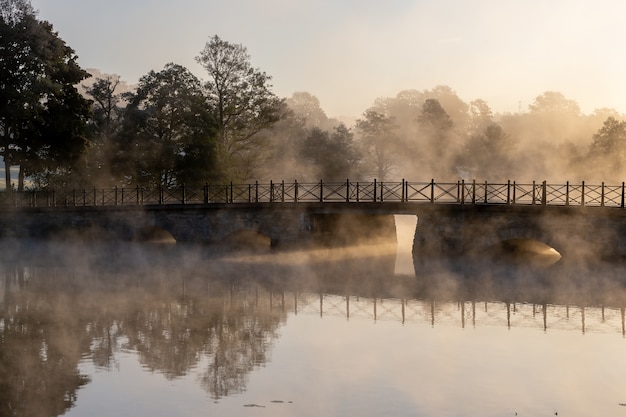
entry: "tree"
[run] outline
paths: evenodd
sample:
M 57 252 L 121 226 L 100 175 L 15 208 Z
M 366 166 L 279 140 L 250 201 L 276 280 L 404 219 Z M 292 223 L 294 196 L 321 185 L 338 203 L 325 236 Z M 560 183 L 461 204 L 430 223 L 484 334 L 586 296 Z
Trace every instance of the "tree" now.
M 590 147 L 589 156 L 590 162 L 596 173 L 602 180 L 611 179 L 619 179 L 622 173 L 626 159 L 626 121 L 620 121 L 613 117 L 608 117 L 601 128 L 593 136 L 593 140 Z
M 438 100 L 434 99 L 427 99 L 424 102 L 420 113 L 417 118 L 419 126 L 419 133 L 422 138 L 425 145 L 423 151 L 427 157 L 426 163 L 429 167 L 432 177 L 449 177 L 453 171 L 452 158 L 457 155 L 459 146 L 457 138 L 452 129 L 454 125 L 452 120 L 440 104 Z
M 394 158 L 394 154 L 397 149 L 397 144 L 398 138 L 394 132 L 395 126 L 395 119 L 373 109 L 369 109 L 363 114 L 364 118 L 357 120 L 356 125 L 361 134 L 363 152 L 366 165 L 366 172 L 381 181 L 386 180 L 395 166 L 396 158 Z
M 326 131 L 316 127 L 311 128 L 308 135 L 304 139 L 300 147 L 300 159 L 308 165 L 312 167 L 311 174 L 315 180 L 320 179 L 328 181 L 343 181 L 349 178 L 354 179 L 359 179 L 359 154 L 353 142 L 353 133 L 344 125 L 342 124 L 331 131 Z
M 573 100 L 566 99 L 562 93 L 553 91 L 547 91 L 536 97 L 533 104 L 529 105 L 529 109 L 531 113 L 546 113 L 550 112 L 565 113 L 575 115 L 580 115 L 580 106 Z
M 118 179 L 123 183 L 155 186 L 170 186 L 179 185 L 186 181 L 196 184 L 209 180 L 213 174 L 215 163 L 215 138 L 217 126 L 203 93 L 200 81 L 184 67 L 170 63 L 160 72 L 151 71 L 140 79 L 137 91 L 126 96 L 129 103 L 125 110 L 123 126 L 117 139 L 119 148 L 118 155 L 114 164 L 119 174 L 124 176 Z
M 215 108 L 218 127 L 218 162 L 226 180 L 240 181 L 246 179 L 245 174 L 249 171 L 246 167 L 264 146 L 263 135 L 258 135 L 262 130 L 269 127 L 279 120 L 282 108 L 280 99 L 270 91 L 270 76 L 251 66 L 249 54 L 244 46 L 224 41 L 215 35 L 207 43 L 196 59 L 207 71 L 210 78 L 205 86 L 211 106 Z
M 88 176 L 94 185 L 98 183 L 110 187 L 113 176 L 110 164 L 115 152 L 113 137 L 118 131 L 121 125 L 122 109 L 120 105 L 122 99 L 118 90 L 120 83 L 120 77 L 108 75 L 103 78 L 98 78 L 90 85 L 83 85 L 85 93 L 93 101 L 92 112 L 92 120 L 93 138 L 87 157 Z
M 292 94 L 291 98 L 287 99 L 286 103 L 294 113 L 303 119 L 307 128 L 314 127 L 325 128 L 328 122 L 328 118 L 320 105 L 318 98 L 307 92 L 297 92 Z
M 476 99 L 469 103 L 469 114 L 470 118 L 468 127 L 470 132 L 474 134 L 478 133 L 483 130 L 489 125 L 493 124 L 493 114 L 491 109 L 488 104 L 484 100 L 480 99 Z
M 506 134 L 500 125 L 494 123 L 485 127 L 482 132 L 471 136 L 458 160 L 459 167 L 467 172 L 468 178 L 490 180 L 505 180 L 511 175 L 513 166 L 511 157 L 515 144 L 509 135 Z
M 22 189 L 25 176 L 61 168 L 69 170 L 85 146 L 84 126 L 86 122 L 85 106 L 87 102 L 77 94 L 75 85 L 89 75 L 79 67 L 75 53 L 54 31 L 51 23 L 37 20 L 35 13 L 27 0 L 3 0 L 0 5 L 0 78 L 3 82 L 0 86 L 0 152 L 5 162 L 5 183 L 7 188 L 11 186 L 10 167 L 16 165 L 20 167 L 20 181 L 18 187 Z M 52 162 L 49 157 L 67 156 L 61 161 Z

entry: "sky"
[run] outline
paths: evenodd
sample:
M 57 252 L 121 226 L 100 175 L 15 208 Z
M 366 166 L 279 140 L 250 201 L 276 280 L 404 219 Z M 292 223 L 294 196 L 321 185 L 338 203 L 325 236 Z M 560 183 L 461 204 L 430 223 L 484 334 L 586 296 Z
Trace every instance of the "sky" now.
M 31 0 L 41 19 L 51 22 L 62 39 L 77 52 L 80 66 L 120 75 L 123 81 L 132 84 L 151 70 L 160 71 L 169 61 L 185 66 L 201 79 L 208 79 L 208 75 L 195 59 L 211 37 L 217 35 L 224 40 L 247 48 L 252 66 L 270 75 L 273 93 L 288 98 L 295 92 L 305 91 L 317 97 L 328 117 L 360 117 L 379 97 L 394 97 L 402 90 L 429 90 L 440 84 L 450 86 L 465 103 L 477 99 L 484 99 L 495 113 L 526 111 L 536 97 L 547 91 L 557 91 L 579 104 L 585 114 L 606 106 L 626 114 L 626 24 L 626 1 L 618 0 L 208 0 Z

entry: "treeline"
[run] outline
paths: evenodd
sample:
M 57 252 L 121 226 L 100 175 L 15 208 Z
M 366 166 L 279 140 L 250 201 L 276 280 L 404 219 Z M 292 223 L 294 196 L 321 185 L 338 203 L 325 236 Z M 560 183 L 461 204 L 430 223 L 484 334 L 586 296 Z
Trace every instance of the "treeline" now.
M 123 186 L 173 186 L 265 180 L 336 181 L 370 179 L 455 180 L 462 178 L 494 181 L 543 179 L 553 181 L 623 181 L 626 146 L 626 124 L 619 113 L 611 109 L 599 109 L 589 116 L 582 113 L 576 102 L 555 91 L 540 94 L 525 112 L 495 115 L 485 101 L 479 99 L 466 103 L 448 86 L 438 86 L 430 90 L 406 90 L 391 98 L 380 98 L 353 123 L 344 123 L 326 116 L 316 97 L 303 91 L 283 99 L 272 93 L 271 77 L 251 65 L 247 48 L 212 36 L 196 58 L 206 71 L 208 80 L 201 80 L 184 67 L 173 63 L 144 75 L 132 89 L 123 92 L 121 78 L 112 74 L 90 79 L 90 74 L 79 66 L 75 52 L 55 33 L 51 24 L 38 19 L 28 0 L 0 0 L 0 153 L 5 163 L 5 186 L 12 187 L 9 167 L 19 167 L 18 186 L 82 188 Z

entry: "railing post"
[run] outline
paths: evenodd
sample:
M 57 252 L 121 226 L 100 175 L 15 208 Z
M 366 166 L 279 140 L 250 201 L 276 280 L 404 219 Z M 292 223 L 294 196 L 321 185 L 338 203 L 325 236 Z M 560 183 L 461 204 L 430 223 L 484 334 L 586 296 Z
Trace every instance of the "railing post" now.
M 115 191 L 114 198 L 114 205 L 118 206 L 118 188 L 116 185 L 114 191 Z
M 231 180 L 230 185 L 230 200 L 229 198 L 230 203 L 234 203 L 234 200 L 233 195 L 234 197 L 233 190 L 233 183 Z
M 284 202 L 285 200 L 285 184 L 283 179 L 281 182 L 281 189 L 282 187 L 281 194 L 281 202 Z
M 516 203 L 516 181 L 514 181 L 513 184 L 513 197 L 512 204 L 515 205 Z
M 181 203 L 184 205 L 186 202 L 186 187 L 184 182 L 181 187 L 181 198 L 182 196 Z
M 320 203 L 323 202 L 323 179 L 320 179 L 320 190 L 319 201 Z
M 566 184 L 566 200 L 565 205 L 568 206 L 569 206 L 569 181 L 567 181 Z
M 383 202 L 384 196 L 384 185 L 382 180 L 380 183 L 380 201 Z
M 296 179 L 294 182 L 294 202 L 297 203 L 298 201 L 298 183 Z
M 348 178 L 346 181 L 346 196 L 345 200 L 347 203 L 350 202 L 350 183 Z
M 535 205 L 536 203 L 536 183 L 537 182 L 533 181 L 532 186 L 532 205 Z
M 473 179 L 472 186 L 472 205 L 475 205 L 476 203 L 476 181 L 477 180 Z
M 163 185 L 159 185 L 159 205 L 165 204 L 164 203 L 164 192 Z M 116 188 L 116 196 L 117 194 L 117 186 Z
M 248 203 L 251 203 L 252 201 L 252 195 L 251 197 L 252 189 L 252 185 L 250 184 L 248 184 Z
M 124 205 L 124 189 L 122 186 L 121 191 L 121 205 Z
M 461 204 L 464 205 L 465 201 L 465 185 L 464 180 L 465 179 L 461 180 L 461 186 L 460 184 L 461 190 L 460 188 L 461 194 Z M 458 191 L 458 186 L 457 189 Z M 458 200 L 458 197 L 457 198 Z
M 511 204 L 510 203 L 510 186 L 511 184 L 509 179 L 507 182 L 507 205 Z
M 136 187 L 136 205 L 140 205 L 140 189 L 138 184 Z
M 585 183 L 586 182 L 582 181 L 581 188 L 581 206 L 584 206 L 585 204 Z
M 360 201 L 359 188 L 359 182 L 357 182 L 356 185 L 356 202 L 359 202 Z
M 255 181 L 255 202 L 258 203 L 259 201 L 259 185 L 258 181 L 259 180 Z
M 401 202 L 405 202 L 405 180 L 403 177 L 402 182 L 401 200 Z
M 434 179 L 431 179 L 431 203 L 434 203 L 434 188 L 435 184 L 434 183 Z
M 621 199 L 621 203 L 620 207 L 623 209 L 625 205 L 625 190 L 626 192 L 625 182 L 622 182 L 622 188 Z
M 472 204 L 475 205 L 476 203 L 476 181 L 477 180 L 473 179 L 472 186 Z
M 486 180 L 484 185 L 485 187 L 484 203 L 487 204 L 488 202 L 488 183 Z
M 601 184 L 601 207 L 604 207 L 605 205 L 605 184 L 603 181 Z
M 461 203 L 462 205 L 461 194 L 461 181 L 457 181 L 457 203 Z
M 273 203 L 274 201 L 274 185 L 272 180 L 270 180 L 270 203 Z
M 95 186 L 94 185 L 93 192 L 93 206 L 97 206 L 97 191 Z
M 377 181 L 375 177 L 373 185 L 373 201 L 376 202 L 377 198 Z
M 542 206 L 546 207 L 545 206 L 547 205 L 547 184 L 546 180 L 544 180 L 542 186 Z

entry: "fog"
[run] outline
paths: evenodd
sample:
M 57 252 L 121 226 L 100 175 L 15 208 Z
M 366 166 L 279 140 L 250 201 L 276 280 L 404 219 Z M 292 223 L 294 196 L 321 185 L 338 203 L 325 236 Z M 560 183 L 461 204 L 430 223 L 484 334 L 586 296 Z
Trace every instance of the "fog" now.
M 455 181 L 463 179 L 504 183 L 508 180 L 520 183 L 545 180 L 554 183 L 576 182 L 621 184 L 625 176 L 621 158 L 623 146 L 623 115 L 612 109 L 598 109 L 591 114 L 583 114 L 576 101 L 554 91 L 539 93 L 533 103 L 515 113 L 493 113 L 488 103 L 481 99 L 463 100 L 450 86 L 441 85 L 428 90 L 402 90 L 394 97 L 379 97 L 356 121 L 340 121 L 326 116 L 322 106 L 314 95 L 304 92 L 296 93 L 286 101 L 292 112 L 267 133 L 281 150 L 276 162 L 262 169 L 259 174 L 263 178 L 311 180 L 321 178 L 332 180 L 363 178 L 396 181 L 404 178 L 410 181 Z M 349 163 L 342 169 L 337 161 L 337 152 L 342 152 Z M 318 137 L 315 152 L 307 143 Z M 329 132 L 322 142 L 320 132 Z M 336 131 L 344 126 L 348 132 Z M 358 157 L 349 157 L 353 151 Z

